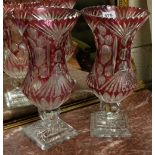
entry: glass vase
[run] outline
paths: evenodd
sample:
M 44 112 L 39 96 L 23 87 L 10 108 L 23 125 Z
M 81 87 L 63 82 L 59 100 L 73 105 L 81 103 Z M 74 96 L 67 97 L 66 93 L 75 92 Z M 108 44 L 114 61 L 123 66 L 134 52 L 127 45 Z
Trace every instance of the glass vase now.
M 84 17 L 92 31 L 94 37 L 96 48 L 96 58 L 93 67 L 91 71 L 87 77 L 87 84 L 94 94 L 99 98 L 100 102 L 100 111 L 91 114 L 91 136 L 100 137 L 125 137 L 132 136 L 128 129 L 127 121 L 125 113 L 120 106 L 121 101 L 123 100 L 132 93 L 136 86 L 137 82 L 135 73 L 133 71 L 131 63 L 131 47 L 134 37 L 136 33 L 149 17 L 149 12 L 140 8 L 130 7 L 103 6 L 102 6 L 92 6 L 82 10 Z
M 4 14 L 3 17 L 3 37 L 4 42 L 3 47 L 4 57 L 4 61 L 3 65 L 4 71 L 9 77 L 7 81 L 7 85 L 9 82 L 9 88 L 4 94 L 5 99 L 6 103 L 9 108 L 14 108 L 19 107 L 26 106 L 30 104 L 29 101 L 22 92 L 20 88 L 20 86 L 24 78 L 27 73 L 28 67 L 28 53 L 26 45 L 23 38 L 23 34 L 25 27 L 22 22 L 18 23 L 14 18 L 18 15 L 12 10 L 16 9 L 12 6 L 14 5 L 6 4 L 3 7 Z
M 26 30 L 24 35 L 28 46 L 29 56 L 29 70 L 24 81 L 23 86 L 23 92 L 38 109 L 40 114 L 41 120 L 31 125 L 24 128 L 24 133 L 34 141 L 42 150 L 46 150 L 54 145 L 63 141 L 71 138 L 77 135 L 77 131 L 72 127 L 62 120 L 59 116 L 60 111 L 59 108 L 64 102 L 68 100 L 75 86 L 75 82 L 70 75 L 66 63 L 64 46 L 65 48 L 66 40 L 68 35 L 68 31 L 71 31 L 80 15 L 78 11 L 70 9 L 52 7 L 50 8 L 42 7 L 32 9 L 27 12 L 27 22 L 28 26 Z

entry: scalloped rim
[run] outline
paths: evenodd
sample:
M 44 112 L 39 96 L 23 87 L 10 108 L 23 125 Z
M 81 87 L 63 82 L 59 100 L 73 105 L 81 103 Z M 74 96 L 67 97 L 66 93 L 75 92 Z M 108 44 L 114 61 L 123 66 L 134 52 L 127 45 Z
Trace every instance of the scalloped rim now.
M 67 19 L 59 18 L 51 19 L 53 18 L 49 19 L 40 19 L 42 20 L 34 19 L 30 20 L 27 18 L 23 19 L 28 22 L 29 21 L 33 21 L 31 22 L 36 21 L 59 21 L 59 22 L 68 20 L 72 20 L 80 17 L 81 13 L 79 10 L 67 8 L 63 8 L 56 6 L 58 7 L 52 6 L 53 7 L 48 7 L 38 6 L 40 7 L 31 8 L 27 7 L 29 8 L 25 7 L 27 8 L 15 8 L 12 10 L 10 11 L 14 12 L 14 11 L 18 13 L 19 11 L 19 13 L 21 12 L 28 11 L 26 12 L 25 13 L 30 14 L 28 13 L 32 14 L 32 12 L 36 10 L 36 11 L 41 8 L 43 8 L 48 11 L 49 10 L 53 11 L 56 10 L 61 11 L 61 10 L 65 11 L 64 10 L 68 11 L 68 13 L 72 13 L 74 14 L 67 17 L 65 18 Z M 12 16 L 9 18 L 13 18 L 15 21 L 15 19 L 18 20 L 22 20 L 22 18 L 17 18 Z M 75 17 L 73 16 L 76 15 Z M 73 18 L 68 18 L 71 17 Z
M 85 7 L 85 8 L 81 10 L 81 14 L 85 16 L 94 17 L 101 20 L 115 21 L 128 20 L 136 20 L 136 19 L 138 20 L 143 19 L 151 14 L 149 11 L 141 8 L 135 7 L 120 6 L 108 5 L 96 5 L 98 6 L 93 6 Z M 129 9 L 129 8 L 131 9 L 140 10 L 147 13 L 148 14 L 144 17 L 137 17 L 133 18 L 135 17 L 123 18 L 125 17 L 119 18 L 108 18 L 95 15 L 93 15 L 89 13 L 87 13 L 88 9 L 90 12 L 91 8 L 92 10 L 95 9 L 99 9 L 97 8 L 101 9 L 104 8 L 104 7 L 108 8 L 106 7 L 115 8 L 119 8 L 117 9 L 121 8 L 125 9 L 125 8 Z
M 67 13 L 73 13 L 73 15 L 69 15 L 69 16 L 65 18 L 67 19 L 61 18 L 57 18 L 51 19 L 53 18 L 49 19 L 42 19 L 40 20 L 36 19 L 32 19 L 31 22 L 39 21 L 40 22 L 46 21 L 61 22 L 68 20 L 70 21 L 71 20 L 79 18 L 81 14 L 81 12 L 75 9 L 64 8 L 56 7 L 52 7 L 48 8 L 44 7 L 39 7 L 37 8 L 33 8 L 31 13 L 35 10 L 42 8 L 45 8 L 45 10 L 53 10 L 51 11 L 56 10 L 60 10 L 58 11 L 65 10 L 69 12 Z M 75 13 L 76 15 L 74 18 Z M 71 17 L 73 18 L 68 18 Z

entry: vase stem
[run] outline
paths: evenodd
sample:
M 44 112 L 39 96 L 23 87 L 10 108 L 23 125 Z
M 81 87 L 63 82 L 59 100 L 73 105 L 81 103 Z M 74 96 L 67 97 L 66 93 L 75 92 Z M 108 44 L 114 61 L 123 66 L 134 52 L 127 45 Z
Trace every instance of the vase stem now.
M 101 100 L 100 103 L 100 111 L 102 111 L 109 112 L 110 110 L 110 105 L 109 104 L 104 102 L 104 101 Z
M 10 79 L 11 85 L 13 88 L 17 88 L 21 86 L 23 79 L 20 79 L 10 78 L 11 80 Z
M 102 101 L 100 101 L 100 103 L 99 107 L 100 111 L 103 111 L 104 109 L 105 103 Z
M 118 113 L 119 113 L 121 109 L 120 102 L 116 102 L 118 103 L 114 103 L 110 105 L 111 107 L 111 112 L 114 112 L 115 114 L 115 112 Z
M 60 110 L 58 109 L 47 111 L 49 110 L 44 110 L 38 109 L 39 114 L 41 119 L 43 120 L 47 120 L 48 119 L 53 120 L 59 116 L 60 112 Z
M 58 123 L 59 119 L 60 110 L 59 109 L 51 110 L 52 111 L 38 109 L 39 114 L 41 119 L 42 119 L 45 124 L 46 122 L 45 126 L 50 127 L 51 125 L 54 126 L 60 124 Z
M 105 102 L 101 100 L 100 103 L 100 108 L 99 106 L 100 110 L 100 111 L 111 112 L 119 112 L 121 109 L 120 103 L 116 103 L 112 104 L 106 103 Z

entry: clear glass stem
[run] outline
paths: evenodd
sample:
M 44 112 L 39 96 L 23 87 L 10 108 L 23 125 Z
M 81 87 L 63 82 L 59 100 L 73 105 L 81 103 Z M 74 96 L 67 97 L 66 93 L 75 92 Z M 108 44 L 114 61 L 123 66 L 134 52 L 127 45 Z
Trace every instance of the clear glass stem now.
M 11 78 L 10 82 L 12 87 L 16 89 L 20 89 L 19 88 L 21 85 L 23 81 L 23 79 L 19 79 Z
M 105 103 L 105 102 L 101 100 L 100 103 L 100 111 L 111 112 L 119 112 L 121 107 L 120 108 L 120 103 L 112 103 L 114 104 L 109 103 Z
M 114 112 L 119 113 L 121 109 L 120 103 L 113 103 L 115 104 L 111 104 L 111 111 Z
M 105 106 L 105 102 L 101 101 L 100 102 L 99 107 L 100 111 L 103 111 Z
M 110 104 L 106 103 L 105 102 L 101 100 L 100 103 L 100 111 L 110 112 Z
M 60 111 L 60 109 L 50 110 L 52 111 L 38 109 L 39 114 L 41 119 L 45 122 L 52 122 L 53 125 L 58 124 L 59 117 Z M 49 125 L 50 124 L 51 126 L 51 123 L 47 124 Z

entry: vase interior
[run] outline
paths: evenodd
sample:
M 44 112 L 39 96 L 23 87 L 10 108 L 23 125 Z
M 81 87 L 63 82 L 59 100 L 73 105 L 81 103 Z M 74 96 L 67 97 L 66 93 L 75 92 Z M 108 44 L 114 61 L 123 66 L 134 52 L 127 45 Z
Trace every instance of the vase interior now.
M 146 21 L 148 18 L 150 14 L 148 11 L 140 8 L 132 7 L 126 7 L 108 6 L 93 6 L 95 7 L 90 7 L 83 9 L 83 14 L 91 29 L 94 30 L 97 25 L 105 25 L 106 28 L 111 30 L 114 34 L 122 38 L 127 36 L 128 38 L 131 37 L 131 38 L 134 37 L 137 31 Z

